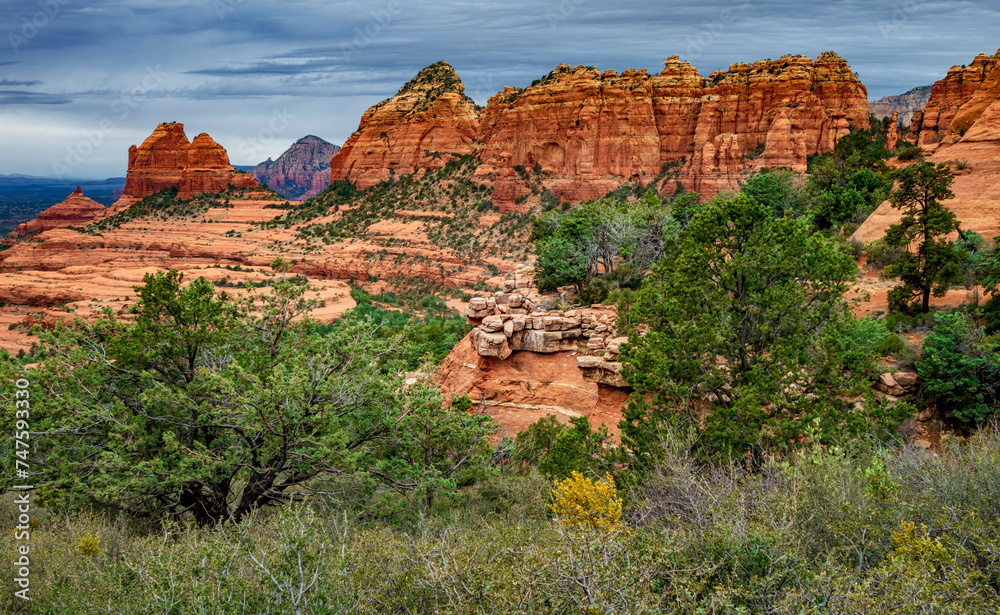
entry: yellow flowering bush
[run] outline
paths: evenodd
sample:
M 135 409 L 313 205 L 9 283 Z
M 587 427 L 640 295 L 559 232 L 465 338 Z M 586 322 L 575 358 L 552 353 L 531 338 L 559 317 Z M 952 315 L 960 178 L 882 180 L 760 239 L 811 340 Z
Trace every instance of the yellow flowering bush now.
M 928 527 L 921 523 L 919 531 L 913 522 L 903 522 L 901 530 L 892 533 L 891 539 L 893 546 L 893 550 L 890 555 L 894 559 L 916 564 L 922 564 L 933 567 L 945 564 L 951 558 L 946 548 L 941 544 L 940 539 L 931 539 L 928 535 Z
M 553 501 L 548 507 L 562 523 L 570 527 L 595 530 L 615 534 L 623 533 L 625 528 L 621 521 L 622 501 L 618 496 L 616 486 L 610 474 L 606 473 L 603 480 L 594 481 L 575 471 L 568 478 L 555 482 L 555 488 L 552 492 Z
M 89 557 L 96 556 L 100 551 L 100 539 L 97 535 L 89 534 L 80 539 L 77 543 L 76 548 L 79 554 Z

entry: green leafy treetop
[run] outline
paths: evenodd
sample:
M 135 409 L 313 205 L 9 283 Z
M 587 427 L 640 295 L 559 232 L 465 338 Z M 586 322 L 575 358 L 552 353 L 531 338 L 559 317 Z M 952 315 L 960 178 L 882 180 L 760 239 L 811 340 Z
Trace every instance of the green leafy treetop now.
M 622 438 L 640 462 L 657 454 L 662 428 L 685 425 L 694 431 L 693 448 L 706 460 L 788 446 L 814 427 L 817 418 L 824 434 L 863 428 L 870 417 L 853 414 L 840 396 L 857 383 L 859 374 L 846 373 L 835 342 L 854 321 L 842 297 L 857 268 L 843 241 L 812 233 L 805 219 L 775 218 L 772 206 L 741 194 L 716 199 L 699 212 L 644 283 L 627 315 L 629 324 L 649 327 L 646 334 L 632 333 L 623 351 L 624 375 L 635 391 L 624 411 Z M 852 363 L 866 363 L 853 356 Z
M 885 268 L 887 275 L 900 277 L 902 284 L 892 289 L 888 296 L 890 308 L 898 311 L 907 308 L 912 301 L 920 297 L 922 312 L 928 313 L 930 296 L 943 296 L 949 285 L 962 282 L 963 276 L 962 265 L 966 256 L 948 236 L 958 230 L 960 224 L 954 213 L 943 206 L 942 201 L 955 197 L 950 187 L 954 177 L 946 165 L 921 162 L 898 170 L 893 174 L 898 184 L 889 197 L 892 206 L 902 212 L 901 222 L 888 228 L 885 238 L 887 243 L 908 248 L 899 261 Z
M 161 271 L 145 276 L 130 324 L 116 319 L 109 309 L 95 324 L 80 322 L 42 334 L 40 365 L 32 380 L 45 391 L 38 398 L 39 455 L 46 472 L 38 484 L 40 495 L 52 505 L 92 505 L 116 509 L 154 521 L 192 517 L 201 527 L 242 518 L 264 505 L 277 505 L 306 498 L 320 479 L 350 473 L 378 481 L 430 504 L 435 494 L 454 489 L 480 453 L 484 436 L 492 431 L 490 420 L 444 409 L 439 394 L 417 386 L 404 393 L 400 381 L 407 352 L 403 336 L 383 337 L 376 322 L 348 317 L 322 336 L 308 317 L 315 301 L 306 297 L 309 287 L 287 274 L 288 266 L 278 259 L 269 294 L 234 299 L 202 278 L 184 286 L 181 272 Z M 418 456 L 402 453 L 419 437 L 436 444 Z

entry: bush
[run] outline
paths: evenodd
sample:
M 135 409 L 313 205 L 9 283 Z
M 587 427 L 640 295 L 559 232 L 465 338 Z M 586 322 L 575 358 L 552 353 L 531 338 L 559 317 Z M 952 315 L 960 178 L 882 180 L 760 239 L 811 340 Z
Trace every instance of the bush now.
M 891 334 L 884 339 L 878 349 L 878 353 L 882 356 L 896 356 L 906 348 L 906 342 L 899 334 Z
M 606 473 L 603 480 L 592 480 L 574 471 L 571 476 L 561 481 L 557 481 L 552 492 L 554 501 L 548 506 L 555 516 L 566 526 L 579 529 L 604 532 L 610 534 L 621 534 L 626 530 L 621 521 L 622 502 L 617 493 L 616 485 L 610 473 Z
M 883 238 L 866 243 L 866 263 L 881 269 L 898 262 L 901 256 L 905 251 L 905 247 L 890 245 Z
M 923 155 L 923 149 L 916 145 L 905 147 L 896 152 L 896 156 L 899 160 L 903 161 L 922 160 L 924 156 Z

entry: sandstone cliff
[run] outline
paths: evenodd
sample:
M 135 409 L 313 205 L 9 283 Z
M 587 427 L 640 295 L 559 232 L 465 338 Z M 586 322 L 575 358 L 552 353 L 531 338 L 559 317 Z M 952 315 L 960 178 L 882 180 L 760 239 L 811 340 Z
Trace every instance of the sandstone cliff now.
M 945 78 L 934 84 L 930 99 L 923 111 L 915 115 L 910 129 L 919 135 L 920 146 L 932 146 L 938 143 L 955 143 L 964 136 L 979 117 L 995 102 L 1000 91 L 1000 75 L 997 71 L 1000 60 L 1000 51 L 992 56 L 981 53 L 968 65 L 951 67 Z
M 503 212 L 515 210 L 530 190 L 526 182 L 528 174 L 560 200 L 571 201 L 601 196 L 627 180 L 661 178 L 666 165 L 685 163 L 679 177 L 687 187 L 708 194 L 737 187 L 740 179 L 762 166 L 785 167 L 804 173 L 807 156 L 828 150 L 852 127 L 868 128 L 867 91 L 843 59 L 830 51 L 813 60 L 802 55 L 731 66 L 704 79 L 692 65 L 671 57 L 657 76 L 633 68 L 621 74 L 589 67 L 562 65 L 524 89 L 507 87 L 479 111 L 463 94 L 464 88 L 451 67 L 442 62 L 423 70 L 395 96 L 367 110 L 357 130 L 331 162 L 331 180 L 348 180 L 363 189 L 386 178 L 441 167 L 447 157 L 440 153 L 476 154 L 482 163 L 477 174 L 493 182 L 493 201 Z
M 358 129 L 331 160 L 331 182 L 346 179 L 363 189 L 389 178 L 444 166 L 449 157 L 443 154 L 465 155 L 472 152 L 479 121 L 475 103 L 464 95 L 464 86 L 451 66 L 444 62 L 438 62 L 422 70 L 394 96 L 368 109 L 363 116 Z
M 291 200 L 301 200 L 319 193 L 329 185 L 330 158 L 341 148 L 313 135 L 309 135 L 293 143 L 277 160 L 267 160 L 250 170 L 249 174 L 262 183 Z
M 953 66 L 944 78 L 934 84 L 931 97 L 925 109 L 914 117 L 911 131 L 919 135 L 919 142 L 931 162 L 950 164 L 957 173 L 951 189 L 956 196 L 943 203 L 957 215 L 963 229 L 975 231 L 988 240 L 1000 235 L 1000 204 L 995 195 L 1000 176 L 1000 52 L 992 56 L 980 53 L 968 66 Z M 900 213 L 885 202 L 857 229 L 853 236 L 860 241 L 871 241 L 883 237 L 886 229 L 900 220 Z
M 40 213 L 36 219 L 20 225 L 15 230 L 15 235 L 22 235 L 89 223 L 94 218 L 103 215 L 106 210 L 105 206 L 83 195 L 82 189 L 78 186 L 75 191 L 62 201 Z
M 922 111 L 930 99 L 932 88 L 931 85 L 917 87 L 901 95 L 883 97 L 875 101 L 869 101 L 870 112 L 880 119 L 891 116 L 898 112 L 898 121 L 905 125 L 910 125 L 915 112 Z
M 231 186 L 242 187 L 254 187 L 258 185 L 256 180 L 248 174 L 238 172 L 230 164 L 226 150 L 205 133 L 199 134 L 194 140 L 189 142 L 184 132 L 183 123 L 160 123 L 152 134 L 137 148 L 134 144 L 129 150 L 128 167 L 126 183 L 122 197 L 113 207 L 117 209 L 127 206 L 147 196 L 171 187 L 178 188 L 178 198 L 186 199 L 205 192 L 219 192 Z

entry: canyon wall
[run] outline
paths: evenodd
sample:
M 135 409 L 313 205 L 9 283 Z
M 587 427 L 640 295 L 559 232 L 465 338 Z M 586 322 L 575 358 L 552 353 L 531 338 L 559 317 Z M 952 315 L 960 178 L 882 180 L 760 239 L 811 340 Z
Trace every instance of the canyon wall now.
M 528 174 L 561 201 L 572 201 L 597 197 L 632 179 L 650 181 L 663 175 L 666 165 L 677 165 L 684 186 L 708 195 L 737 187 L 740 180 L 761 167 L 786 167 L 804 173 L 808 156 L 832 149 L 837 139 L 855 128 L 869 127 L 867 92 L 845 61 L 831 51 L 815 59 L 791 55 L 749 64 L 737 63 L 704 79 L 690 63 L 671 57 L 657 76 L 633 68 L 621 74 L 589 67 L 562 65 L 524 89 L 508 87 L 491 97 L 486 107 L 477 110 L 452 68 L 442 61 L 424 70 L 393 97 L 367 110 L 354 134 L 331 162 L 331 181 L 348 180 L 363 189 L 389 177 L 432 170 L 444 164 L 448 154 L 475 154 L 481 163 L 477 174 L 493 184 L 493 202 L 503 211 L 516 210 L 529 193 Z

